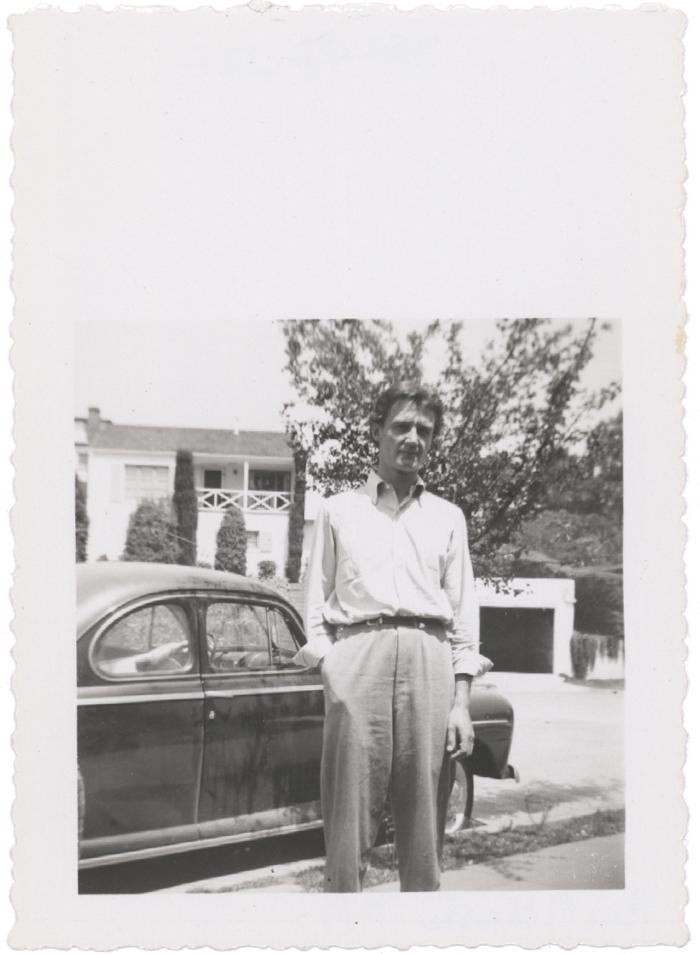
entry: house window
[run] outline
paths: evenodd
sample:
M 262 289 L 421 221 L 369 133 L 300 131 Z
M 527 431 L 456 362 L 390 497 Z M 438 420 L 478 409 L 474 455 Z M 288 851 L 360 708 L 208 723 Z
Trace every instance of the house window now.
M 222 471 L 219 469 L 204 469 L 204 487 L 207 489 L 222 489 Z
M 191 669 L 195 660 L 190 637 L 190 625 L 186 609 L 177 603 L 164 603 L 145 607 L 121 618 L 100 637 L 91 654 L 93 666 L 97 672 L 110 678 L 127 678 L 184 672 Z
M 249 485 L 251 489 L 255 491 L 272 492 L 289 492 L 291 485 L 291 472 L 285 471 L 251 470 L 249 477 Z
M 253 549 L 257 549 L 259 545 L 259 531 L 246 531 L 247 546 Z
M 125 465 L 125 481 L 127 497 L 134 499 L 156 499 L 168 496 L 169 492 L 169 467 L 163 466 Z

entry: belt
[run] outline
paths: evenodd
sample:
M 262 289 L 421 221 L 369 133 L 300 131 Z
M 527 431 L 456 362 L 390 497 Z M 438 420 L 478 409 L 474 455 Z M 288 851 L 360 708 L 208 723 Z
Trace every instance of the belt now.
M 444 621 L 438 618 L 433 617 L 401 615 L 395 616 L 381 615 L 376 617 L 354 623 L 338 625 L 338 630 L 348 629 L 352 627 L 363 626 L 402 626 L 419 628 L 423 629 L 428 625 L 445 625 Z

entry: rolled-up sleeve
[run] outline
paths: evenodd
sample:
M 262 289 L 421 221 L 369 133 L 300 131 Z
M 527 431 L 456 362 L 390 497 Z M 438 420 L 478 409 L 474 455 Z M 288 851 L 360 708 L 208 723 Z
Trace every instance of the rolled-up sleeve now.
M 296 664 L 312 668 L 317 666 L 333 643 L 334 628 L 325 621 L 323 614 L 324 605 L 334 590 L 336 565 L 335 544 L 330 516 L 326 504 L 322 502 L 317 516 L 307 570 L 306 591 L 306 610 L 305 619 L 307 642 L 293 659 Z
M 453 621 L 450 633 L 453 663 L 455 674 L 464 674 L 479 677 L 493 668 L 493 662 L 479 653 L 479 608 L 476 596 L 475 584 L 471 560 L 469 552 L 466 521 L 462 512 L 457 509 L 455 524 L 446 558 L 443 586 L 453 612 Z

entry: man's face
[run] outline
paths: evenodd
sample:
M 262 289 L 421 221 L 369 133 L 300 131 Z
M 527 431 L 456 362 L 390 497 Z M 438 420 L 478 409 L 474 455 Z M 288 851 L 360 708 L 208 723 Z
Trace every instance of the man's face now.
M 374 425 L 372 433 L 379 446 L 379 470 L 392 470 L 407 474 L 417 474 L 424 462 L 431 447 L 435 426 L 435 417 L 434 413 L 407 400 L 400 400 L 393 404 L 383 425 Z

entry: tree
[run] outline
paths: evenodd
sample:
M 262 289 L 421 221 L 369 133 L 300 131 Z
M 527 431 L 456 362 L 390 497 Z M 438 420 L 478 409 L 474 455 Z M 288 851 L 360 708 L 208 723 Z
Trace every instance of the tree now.
M 164 563 L 178 563 L 179 550 L 176 527 L 169 502 L 144 500 L 137 507 L 130 517 L 122 560 Z
M 225 513 L 217 534 L 217 546 L 215 558 L 215 569 L 246 575 L 246 553 L 247 543 L 244 517 L 242 511 L 234 506 Z
M 293 492 L 288 524 L 288 553 L 286 567 L 286 576 L 289 582 L 297 583 L 300 579 L 303 547 L 307 472 L 306 474 L 307 451 L 293 442 L 294 480 Z
M 459 505 L 469 524 L 471 550 L 477 572 L 486 576 L 507 573 L 509 560 L 502 545 L 511 540 L 523 521 L 543 505 L 550 481 L 563 457 L 582 444 L 590 431 L 592 413 L 598 412 L 620 391 L 616 382 L 599 392 L 588 392 L 581 386 L 581 374 L 592 357 L 594 342 L 605 327 L 591 318 L 580 331 L 539 319 L 498 322 L 495 337 L 487 346 L 477 367 L 465 364 L 462 341 L 465 329 L 460 322 L 432 323 L 421 333 L 413 332 L 403 341 L 386 322 L 332 321 L 305 321 L 284 323 L 288 365 L 297 400 L 286 409 L 292 445 L 306 449 L 308 477 L 326 494 L 360 483 L 377 456 L 370 435 L 369 418 L 378 390 L 388 382 L 405 378 L 422 379 L 427 347 L 440 351 L 442 368 L 435 386 L 446 408 L 443 436 L 435 445 L 423 476 L 429 489 Z
M 177 450 L 173 502 L 176 516 L 179 552 L 177 563 L 184 565 L 195 566 L 197 562 L 196 555 L 196 547 L 198 512 L 198 503 L 195 489 L 193 456 L 191 452 L 186 450 Z
M 599 421 L 586 437 L 584 453 L 577 455 L 563 453 L 550 481 L 546 496 L 546 505 L 551 509 L 563 509 L 572 513 L 608 515 L 621 524 L 623 499 L 623 420 L 621 410 L 615 416 Z
M 85 562 L 87 558 L 87 544 L 89 521 L 87 511 L 87 500 L 86 502 L 87 490 L 86 483 L 75 476 L 75 538 L 76 562 Z

